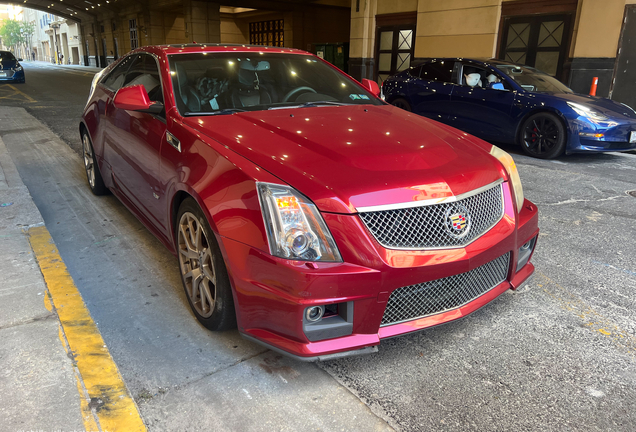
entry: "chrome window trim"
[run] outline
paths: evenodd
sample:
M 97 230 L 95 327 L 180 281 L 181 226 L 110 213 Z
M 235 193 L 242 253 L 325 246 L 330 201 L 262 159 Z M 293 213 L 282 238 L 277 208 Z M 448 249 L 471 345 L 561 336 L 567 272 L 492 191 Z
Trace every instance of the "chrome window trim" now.
M 371 206 L 357 207 L 356 210 L 359 213 L 363 213 L 380 211 L 404 209 L 409 208 L 414 208 L 433 205 L 453 202 L 465 199 L 478 194 L 491 188 L 503 183 L 504 179 L 499 179 L 494 182 L 463 194 L 459 195 L 435 199 L 431 199 L 414 202 L 410 202 L 384 205 Z

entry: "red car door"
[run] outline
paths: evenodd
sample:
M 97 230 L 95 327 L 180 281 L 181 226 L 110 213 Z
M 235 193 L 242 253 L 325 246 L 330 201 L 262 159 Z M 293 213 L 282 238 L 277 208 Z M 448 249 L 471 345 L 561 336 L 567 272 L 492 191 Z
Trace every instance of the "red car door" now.
M 166 233 L 167 220 L 165 200 L 160 183 L 160 162 L 161 146 L 165 139 L 166 129 L 165 114 L 157 115 L 141 112 L 130 111 L 116 108 L 110 98 L 106 111 L 104 140 L 106 157 L 112 168 L 113 182 L 116 191 L 138 215 L 145 219 L 163 234 Z M 157 63 L 154 57 L 148 54 L 136 54 L 134 62 L 126 74 L 123 87 L 140 84 L 144 85 L 152 101 L 163 102 L 163 91 Z

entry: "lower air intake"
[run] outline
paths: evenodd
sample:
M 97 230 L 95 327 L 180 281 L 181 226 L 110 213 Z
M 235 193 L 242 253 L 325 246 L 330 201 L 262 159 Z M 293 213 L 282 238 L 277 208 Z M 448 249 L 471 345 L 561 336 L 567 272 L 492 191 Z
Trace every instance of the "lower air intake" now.
M 500 257 L 468 272 L 444 278 L 396 289 L 390 296 L 381 324 L 383 326 L 400 323 L 451 310 L 462 306 L 479 297 L 498 285 L 506 279 L 509 267 L 510 252 Z

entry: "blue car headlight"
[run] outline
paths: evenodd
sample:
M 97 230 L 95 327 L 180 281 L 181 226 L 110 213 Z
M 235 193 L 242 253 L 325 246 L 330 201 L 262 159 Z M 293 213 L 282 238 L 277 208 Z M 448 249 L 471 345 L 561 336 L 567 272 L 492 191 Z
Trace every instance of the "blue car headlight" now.
M 23 67 L 21 66 L 16 66 L 14 69 L 14 71 L 22 71 L 23 69 Z
M 610 118 L 604 114 L 594 110 L 591 108 L 585 105 L 572 102 L 567 102 L 568 106 L 569 106 L 579 115 L 595 121 L 606 121 Z

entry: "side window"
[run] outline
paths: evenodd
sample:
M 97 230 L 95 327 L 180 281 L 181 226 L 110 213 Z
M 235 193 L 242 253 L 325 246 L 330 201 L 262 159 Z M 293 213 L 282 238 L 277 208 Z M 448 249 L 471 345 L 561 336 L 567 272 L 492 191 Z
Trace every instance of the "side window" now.
M 113 91 L 116 91 L 124 85 L 125 74 L 130 67 L 134 56 L 130 56 L 123 59 L 101 82 L 104 86 Z
M 436 61 L 434 62 L 428 63 L 422 66 L 422 69 L 420 74 L 420 78 L 424 80 L 451 83 L 452 79 L 453 72 L 455 61 Z
M 461 85 L 477 88 L 488 88 L 488 78 L 489 73 L 483 68 L 476 66 L 468 64 L 464 64 L 461 72 L 460 81 Z
M 420 78 L 420 74 L 423 66 L 417 66 L 410 68 L 408 71 L 409 75 L 416 78 Z
M 498 72 L 491 70 L 486 70 L 486 76 L 485 83 L 487 88 L 492 88 L 494 84 L 499 83 L 503 86 L 504 89 L 508 90 L 512 90 L 512 88 L 508 82 Z M 501 89 L 501 85 L 497 88 Z
M 124 86 L 143 85 L 147 92 L 151 101 L 156 102 L 163 102 L 163 96 L 159 72 L 156 61 L 151 55 L 145 54 L 136 54 L 134 60 L 134 61 L 129 70 L 126 74 L 124 82 Z

